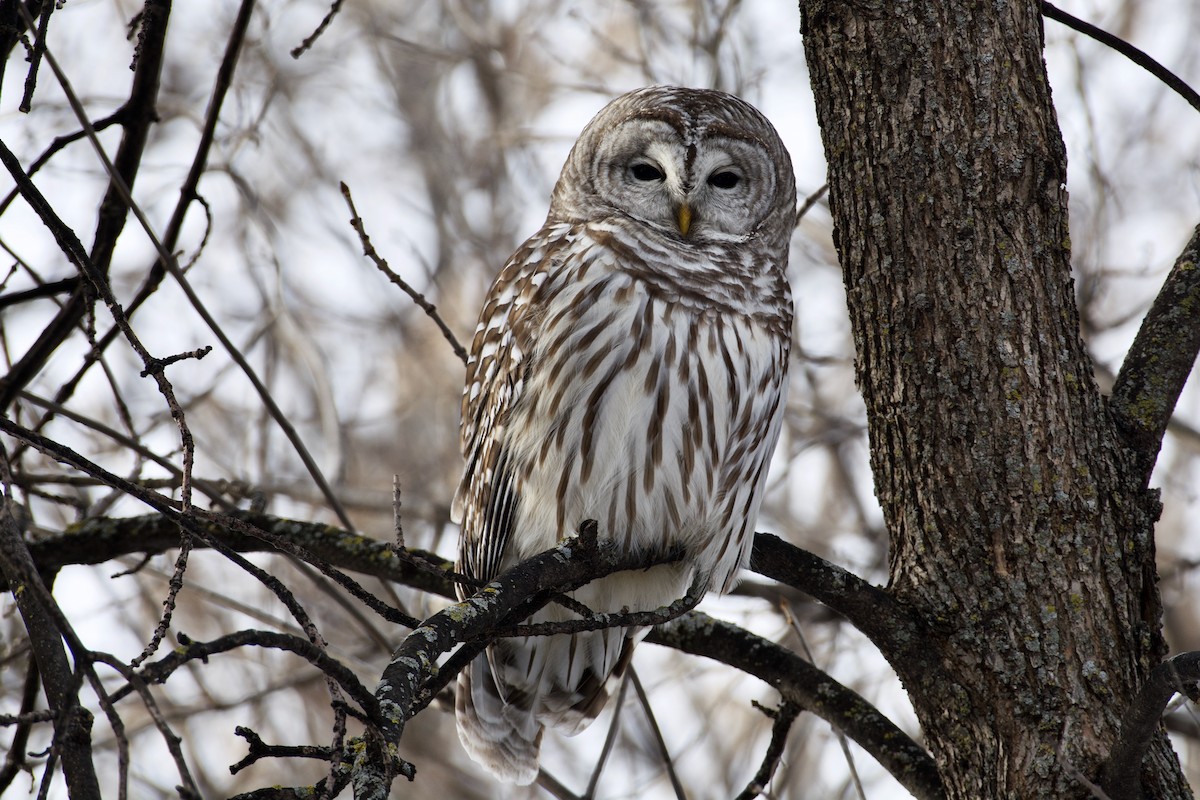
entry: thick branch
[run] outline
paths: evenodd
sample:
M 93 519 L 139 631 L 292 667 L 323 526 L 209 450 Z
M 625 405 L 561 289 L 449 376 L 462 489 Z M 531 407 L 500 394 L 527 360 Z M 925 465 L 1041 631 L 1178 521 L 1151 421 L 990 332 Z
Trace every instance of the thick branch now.
M 1176 261 L 1143 322 L 1114 383 L 1110 406 L 1114 418 L 1125 440 L 1135 452 L 1143 481 L 1148 481 L 1178 398 L 1194 366 L 1200 347 L 1200 226 L 1196 227 L 1192 237 Z
M 433 554 L 420 551 L 396 552 L 389 543 L 368 539 L 325 524 L 295 521 L 248 511 L 235 511 L 223 516 L 246 523 L 274 537 L 294 544 L 315 558 L 341 568 L 388 580 L 447 597 L 454 597 L 454 585 L 451 579 L 452 563 Z M 72 527 L 62 535 L 38 540 L 29 544 L 31 554 L 40 569 L 55 569 L 72 564 L 99 564 L 123 556 L 140 553 L 155 554 L 179 547 L 179 522 L 160 513 L 128 518 L 94 518 Z M 220 523 L 220 516 L 213 515 L 207 519 L 193 519 L 194 524 L 236 552 L 260 552 L 273 550 L 262 538 L 245 534 Z M 198 550 L 208 546 L 202 539 L 193 543 Z M 0 582 L 0 592 L 8 586 Z
M 1200 681 L 1200 652 L 1188 652 L 1172 657 L 1154 669 L 1122 718 L 1120 735 L 1103 770 L 1102 788 L 1111 800 L 1142 800 L 1142 762 L 1154 735 L 1159 731 L 1162 714 L 1168 702 L 1176 692 L 1183 692 L 1186 686 L 1195 687 Z
M 939 669 L 925 644 L 925 634 L 917 617 L 888 592 L 873 585 L 841 567 L 793 545 L 772 534 L 756 533 L 750 567 L 755 572 L 805 592 L 845 617 L 877 646 L 890 663 L 906 662 L 926 672 Z
M 862 697 L 789 650 L 729 623 L 714 619 L 700 612 L 692 612 L 676 620 L 657 627 L 647 636 L 647 641 L 720 661 L 761 679 L 779 691 L 784 699 L 795 703 L 825 719 L 865 749 L 919 800 L 932 800 L 945 796 L 936 766 L 929 754 Z
M 940 797 L 936 772 L 926 753 L 870 705 L 785 648 L 726 624 L 693 613 L 650 634 L 650 641 L 719 660 L 760 677 L 850 735 L 920 797 Z M 520 622 L 555 594 L 596 576 L 592 568 L 611 570 L 644 566 L 610 550 L 609 543 L 601 543 L 594 563 L 559 562 L 554 550 L 502 577 L 499 594 L 491 588 L 427 621 L 402 644 L 380 686 L 395 708 L 404 708 L 399 725 L 428 702 L 428 696 L 446 683 L 453 664 L 435 669 L 437 657 L 460 642 L 476 639 Z M 846 616 L 892 656 L 913 658 L 920 652 L 920 630 L 907 611 L 887 593 L 839 567 L 768 534 L 756 534 L 752 568 L 766 576 L 802 590 Z M 300 547 L 312 557 L 340 567 L 449 597 L 454 597 L 453 564 L 429 552 L 398 553 L 388 543 L 370 540 L 324 524 L 306 523 L 245 511 L 227 516 Z M 179 522 L 159 513 L 135 518 L 90 520 L 62 535 L 30 543 L 30 551 L 41 569 L 55 569 L 68 564 L 94 564 L 139 552 L 162 552 L 179 546 Z M 271 549 L 264 540 L 221 525 L 218 518 L 191 521 L 234 551 L 251 552 Z M 398 700 L 390 687 L 408 681 Z M 453 618 L 465 612 L 471 617 L 465 626 Z M 396 677 L 406 667 L 415 667 L 410 675 Z M 198 537 L 194 546 L 204 548 L 206 542 Z M 416 659 L 400 666 L 400 658 Z

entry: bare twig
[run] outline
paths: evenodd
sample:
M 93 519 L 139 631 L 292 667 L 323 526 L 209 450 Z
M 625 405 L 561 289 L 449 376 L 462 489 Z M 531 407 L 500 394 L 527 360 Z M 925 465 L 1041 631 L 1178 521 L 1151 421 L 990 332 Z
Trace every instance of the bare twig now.
M 773 719 L 771 738 L 759 769 L 744 790 L 734 800 L 754 800 L 767 789 L 781 759 L 792 724 L 802 709 L 795 704 L 783 699 L 778 708 L 774 710 L 760 707 L 764 714 Z
M 190 359 L 200 360 L 212 350 L 212 346 L 207 346 L 193 350 L 176 354 L 163 358 L 154 358 L 151 363 L 140 374 L 141 377 L 147 377 L 154 374 L 162 372 L 166 367 L 177 362 Z
M 172 574 L 168 582 L 168 593 L 162 604 L 163 612 L 149 642 L 145 647 L 142 653 L 130 662 L 130 667 L 135 669 L 144 661 L 156 652 L 167 632 L 176 606 L 178 593 L 182 590 L 184 583 L 184 575 L 192 547 L 193 537 L 184 531 L 179 539 L 179 549 Z
M 660 728 L 653 712 L 647 695 L 634 668 L 630 665 L 629 672 L 630 680 L 645 714 L 647 722 L 655 740 L 660 755 L 677 800 L 688 800 L 674 766 L 673 761 Z
M 1043 0 L 1041 6 L 1044 15 L 1090 37 L 1122 54 L 1138 65 L 1145 69 L 1182 97 L 1197 110 L 1200 111 L 1200 95 L 1185 82 L 1146 53 L 1124 40 L 1070 14 Z
M 38 723 L 53 722 L 56 717 L 55 713 L 50 710 L 43 710 L 41 711 L 30 711 L 15 715 L 9 714 L 0 714 L 0 726 L 17 725 L 24 725 Z
M 866 800 L 862 783 L 844 732 L 836 726 L 831 726 L 841 749 L 849 771 L 851 780 L 855 788 L 859 800 Z M 807 638 L 789 604 L 785 601 L 780 601 L 780 607 L 786 620 L 798 639 L 808 661 L 816 666 L 816 661 L 807 642 Z
M 423 294 L 419 293 L 401 277 L 391 269 L 386 260 L 379 255 L 371 242 L 355 206 L 348 186 L 344 182 L 340 184 L 343 195 L 352 214 L 351 225 L 359 237 L 365 255 L 372 260 L 378 269 L 400 288 L 435 322 L 459 359 L 465 364 L 469 361 L 467 352 L 438 313 L 435 306 L 427 301 Z
M 111 654 L 94 652 L 90 654 L 95 661 L 108 665 L 125 678 L 131 688 L 139 694 L 143 704 L 161 735 L 176 765 L 177 772 L 184 784 L 178 788 L 181 796 L 186 800 L 200 800 L 201 795 L 191 775 L 181 748 L 182 739 L 173 731 L 159 709 L 158 705 L 145 682 L 132 667 L 126 665 Z
M 24 93 L 18 109 L 22 112 L 27 114 L 32 108 L 32 97 L 36 87 L 38 69 L 45 50 L 45 42 L 50 16 L 58 3 L 47 2 L 42 4 L 35 38 L 31 48 L 29 57 L 30 67 L 26 77 Z M 31 30 L 34 26 L 27 9 L 20 5 L 20 10 L 25 18 L 25 23 Z
M 303 658 L 337 683 L 361 707 L 364 717 L 373 718 L 379 713 L 376 698 L 358 679 L 354 672 L 329 654 L 325 648 L 303 637 L 277 632 L 249 629 L 223 635 L 211 641 L 199 642 L 180 634 L 180 647 L 158 660 L 145 665 L 137 674 L 146 682 L 162 684 L 179 668 L 193 661 L 206 659 L 214 655 L 246 647 L 259 647 L 288 651 Z M 113 692 L 113 698 L 119 700 L 137 688 L 131 685 Z
M 234 733 L 246 740 L 249 747 L 249 753 L 240 761 L 230 767 L 231 774 L 235 774 L 263 758 L 304 758 L 328 761 L 332 760 L 332 752 L 326 747 L 270 745 L 266 744 L 256 732 L 243 726 L 236 726 Z
M 588 783 L 584 796 L 584 800 L 592 800 L 599 783 L 600 776 L 616 742 L 617 734 L 620 729 L 620 721 L 630 681 L 630 676 L 628 672 L 621 682 L 620 688 L 614 705 L 612 717 L 603 747 Z
M 704 597 L 706 587 L 701 577 L 697 576 L 696 580 L 685 595 L 666 606 L 651 610 L 635 612 L 589 613 L 584 619 L 522 624 L 488 634 L 492 636 L 546 636 L 560 634 L 570 634 L 616 627 L 632 627 L 653 626 L 676 618 L 695 608 Z
M 796 225 L 798 228 L 804 217 L 828 191 L 828 183 L 825 183 L 805 198 L 798 208 L 796 220 Z
M 297 59 L 310 49 L 332 21 L 334 17 L 339 11 L 343 3 L 343 0 L 333 0 L 330 8 L 317 27 L 310 35 L 303 40 L 301 44 L 292 50 L 290 54 L 293 58 Z
M 393 474 L 393 510 L 395 545 L 397 549 L 402 551 L 406 549 L 401 513 L 402 499 L 401 488 L 398 474 Z

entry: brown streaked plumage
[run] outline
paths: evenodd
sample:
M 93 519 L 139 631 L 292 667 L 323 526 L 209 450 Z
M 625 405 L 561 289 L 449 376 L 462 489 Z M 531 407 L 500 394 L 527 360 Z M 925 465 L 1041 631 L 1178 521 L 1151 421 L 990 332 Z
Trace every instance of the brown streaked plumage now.
M 466 465 L 452 514 L 462 527 L 459 569 L 482 581 L 552 545 L 592 518 L 602 533 L 637 553 L 681 549 L 686 555 L 679 563 L 600 579 L 573 594 L 593 611 L 650 610 L 679 598 L 698 577 L 704 587 L 727 591 L 746 559 L 783 410 L 792 308 L 785 271 L 796 203 L 790 160 L 771 124 L 746 102 L 721 92 L 653 86 L 618 97 L 591 121 L 575 144 L 555 188 L 546 224 L 511 257 L 491 288 L 472 345 L 463 399 L 462 444 Z M 544 725 L 575 733 L 598 714 L 643 632 L 633 629 L 613 629 L 580 634 L 497 641 L 460 675 L 456 703 L 459 736 L 470 755 L 503 780 L 532 783 Z M 533 617 L 540 622 L 574 616 L 552 605 Z

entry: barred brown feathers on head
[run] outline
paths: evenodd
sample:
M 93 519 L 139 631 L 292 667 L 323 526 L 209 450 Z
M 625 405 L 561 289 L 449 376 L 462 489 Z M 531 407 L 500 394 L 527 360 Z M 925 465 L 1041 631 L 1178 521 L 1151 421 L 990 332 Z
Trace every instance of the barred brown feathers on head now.
M 482 581 L 574 533 L 585 519 L 597 520 L 601 534 L 638 553 L 680 549 L 685 557 L 675 564 L 607 577 L 581 588 L 573 596 L 594 611 L 651 610 L 682 596 L 695 579 L 722 592 L 730 588 L 749 554 L 768 464 L 779 433 L 785 397 L 792 307 L 785 271 L 797 204 L 790 158 L 772 125 L 754 107 L 725 92 L 652 86 L 618 97 L 598 113 L 575 143 L 554 191 L 546 223 L 510 259 L 489 291 L 473 341 L 462 405 L 462 450 L 467 463 L 452 509 L 461 527 L 459 570 Z M 499 640 L 460 674 L 456 697 L 458 735 L 471 756 L 503 780 L 524 784 L 534 781 L 544 725 L 575 733 L 596 717 L 644 631 L 610 629 L 588 633 Z M 567 620 L 575 615 L 553 604 L 532 617 L 536 621 Z

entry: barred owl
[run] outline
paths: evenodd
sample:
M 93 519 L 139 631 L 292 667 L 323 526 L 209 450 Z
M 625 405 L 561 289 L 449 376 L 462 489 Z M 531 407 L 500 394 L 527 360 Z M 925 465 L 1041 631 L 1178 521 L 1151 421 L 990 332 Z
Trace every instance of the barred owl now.
M 778 436 L 784 404 L 792 306 L 785 270 L 797 201 L 789 156 L 768 119 L 747 103 L 723 92 L 652 86 L 620 96 L 599 112 L 576 141 L 552 195 L 547 221 L 507 262 L 487 296 L 472 344 L 462 405 L 461 443 L 466 465 L 451 514 L 461 527 L 459 570 L 481 582 L 557 543 L 591 518 L 601 533 L 638 554 L 678 550 L 686 555 L 677 563 L 605 577 L 577 590 L 573 597 L 595 611 L 650 610 L 683 596 L 696 579 L 705 589 L 728 590 L 748 558 L 769 460 Z M 455 698 L 458 735 L 469 754 L 502 780 L 524 784 L 534 781 L 544 725 L 575 734 L 597 716 L 644 630 L 619 628 L 579 634 L 499 640 L 460 674 Z M 532 617 L 535 622 L 575 618 L 554 603 Z

